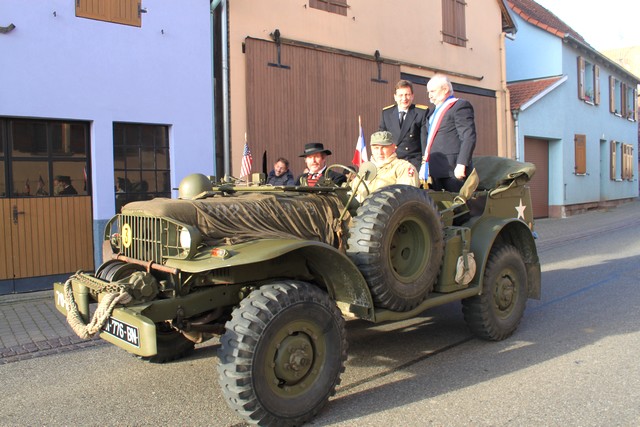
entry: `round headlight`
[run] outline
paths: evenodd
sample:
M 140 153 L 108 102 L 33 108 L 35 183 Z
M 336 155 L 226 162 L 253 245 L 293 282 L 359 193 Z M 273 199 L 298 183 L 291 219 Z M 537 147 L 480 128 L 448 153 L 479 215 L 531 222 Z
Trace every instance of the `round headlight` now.
M 186 250 L 190 249 L 191 245 L 191 235 L 188 229 L 183 227 L 180 231 L 180 237 L 179 235 L 180 245 L 181 247 Z

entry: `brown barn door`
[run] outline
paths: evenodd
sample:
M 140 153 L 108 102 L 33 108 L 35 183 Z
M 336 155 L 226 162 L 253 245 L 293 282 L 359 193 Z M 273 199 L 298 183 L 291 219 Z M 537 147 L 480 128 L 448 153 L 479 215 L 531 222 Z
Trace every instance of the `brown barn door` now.
M 0 247 L 0 293 L 10 293 L 46 289 L 50 289 L 55 276 L 65 276 L 78 270 L 94 270 L 93 253 L 91 210 L 91 196 L 75 196 L 73 197 L 50 197 L 5 199 L 1 201 L 0 225 L 3 237 Z
M 533 206 L 533 214 L 534 218 L 545 218 L 549 216 L 549 207 L 548 203 L 549 193 L 549 158 L 548 141 L 530 138 L 525 137 L 525 161 L 535 164 L 536 168 L 535 175 L 529 183 Z

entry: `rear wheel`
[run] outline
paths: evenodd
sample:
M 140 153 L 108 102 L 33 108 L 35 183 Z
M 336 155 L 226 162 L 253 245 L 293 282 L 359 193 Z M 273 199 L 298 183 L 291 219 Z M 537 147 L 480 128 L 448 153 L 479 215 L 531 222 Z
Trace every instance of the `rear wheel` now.
M 282 283 L 264 286 L 252 292 L 233 313 L 232 319 L 226 324 L 226 332 L 222 337 L 219 352 L 219 383 L 230 407 L 248 421 L 262 425 L 300 425 L 314 417 L 326 403 L 340 381 L 340 375 L 344 370 L 347 347 L 344 321 L 335 304 L 323 290 L 309 284 L 284 280 Z
M 484 339 L 498 341 L 511 336 L 518 326 L 525 310 L 527 297 L 527 278 L 525 264 L 519 251 L 513 245 L 501 244 L 493 247 L 489 256 L 484 276 L 482 294 L 462 300 L 465 320 L 473 333 Z

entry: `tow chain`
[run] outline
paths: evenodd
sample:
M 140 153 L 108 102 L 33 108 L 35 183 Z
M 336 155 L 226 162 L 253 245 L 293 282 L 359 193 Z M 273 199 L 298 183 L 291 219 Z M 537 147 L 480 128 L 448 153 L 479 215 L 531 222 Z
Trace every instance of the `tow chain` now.
M 113 289 L 107 289 L 100 287 L 98 283 L 94 283 L 88 287 L 99 292 L 105 290 L 109 291 L 104 294 L 94 313 L 90 322 L 85 324 L 79 311 L 77 305 L 73 296 L 72 281 L 75 278 L 82 282 L 87 278 L 75 274 L 68 279 L 64 285 L 64 294 L 67 311 L 67 321 L 75 333 L 82 339 L 88 339 L 92 337 L 101 330 L 117 304 L 127 304 L 132 298 L 123 286 L 119 286 L 116 293 Z

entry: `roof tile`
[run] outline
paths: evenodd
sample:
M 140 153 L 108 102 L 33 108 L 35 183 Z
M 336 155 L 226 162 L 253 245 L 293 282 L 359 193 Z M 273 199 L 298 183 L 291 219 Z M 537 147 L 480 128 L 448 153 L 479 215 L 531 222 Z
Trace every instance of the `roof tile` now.
M 562 78 L 561 76 L 555 76 L 553 77 L 549 77 L 538 79 L 529 80 L 510 83 L 508 85 L 510 96 L 510 102 L 511 110 L 516 110 L 521 108 L 521 106 L 542 92 Z
M 508 0 L 508 4 L 511 9 L 524 20 L 558 37 L 563 38 L 569 35 L 588 45 L 589 45 L 583 37 L 550 11 L 532 0 Z

